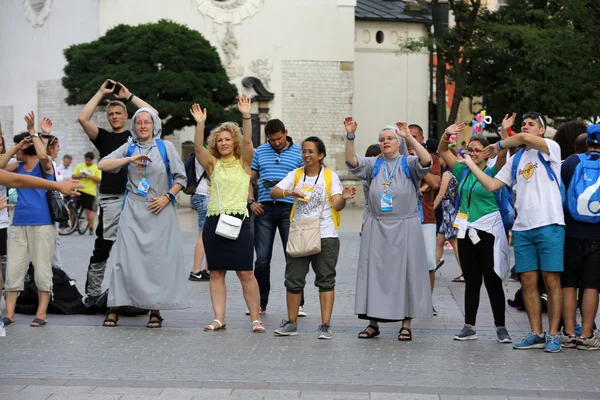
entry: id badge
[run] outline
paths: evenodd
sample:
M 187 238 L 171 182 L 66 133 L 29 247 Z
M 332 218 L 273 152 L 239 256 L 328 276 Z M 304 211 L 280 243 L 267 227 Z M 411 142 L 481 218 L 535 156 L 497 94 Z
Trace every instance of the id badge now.
M 307 185 L 303 185 L 300 190 L 302 192 L 303 192 L 305 197 L 303 198 L 298 198 L 299 201 L 309 202 L 310 199 L 312 195 L 314 189 L 313 186 Z
M 137 194 L 139 194 L 145 196 L 149 193 L 148 192 L 151 182 L 150 180 L 146 178 L 142 178 L 140 181 L 140 182 L 137 189 Z
M 457 237 L 460 239 L 464 239 L 466 235 L 466 233 L 468 226 L 468 214 L 458 212 L 454 223 L 453 226 L 458 229 Z
M 381 211 L 386 212 L 391 211 L 393 210 L 392 201 L 392 194 L 388 194 L 384 193 L 380 195 L 380 199 Z

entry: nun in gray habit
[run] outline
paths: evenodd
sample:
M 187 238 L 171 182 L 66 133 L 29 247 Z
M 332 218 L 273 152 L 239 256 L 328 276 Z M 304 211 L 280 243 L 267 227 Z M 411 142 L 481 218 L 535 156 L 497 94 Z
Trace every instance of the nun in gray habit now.
M 98 166 L 101 170 L 117 172 L 122 168 L 127 168 L 127 181 L 125 198 L 121 214 L 115 248 L 115 260 L 109 284 L 108 301 L 109 309 L 103 326 L 117 326 L 119 306 L 132 306 L 152 310 L 147 328 L 160 328 L 163 320 L 159 310 L 183 309 L 189 307 L 186 272 L 183 257 L 182 242 L 175 207 L 175 195 L 187 185 L 184 165 L 174 146 L 169 142 L 160 140 L 162 129 L 161 121 L 153 109 L 143 107 L 133 115 L 131 129 L 133 141 L 125 144 L 101 160 Z M 169 162 L 170 176 L 160 150 L 163 145 Z
M 347 133 L 346 150 L 346 161 L 350 172 L 369 184 L 369 204 L 362 234 L 357 273 L 355 312 L 359 318 L 369 320 L 369 326 L 357 336 L 363 340 L 380 335 L 379 322 L 403 322 L 397 340 L 405 341 L 412 340 L 411 318 L 433 318 L 431 292 L 424 241 L 419 214 L 419 182 L 431 169 L 431 158 L 427 150 L 412 137 L 405 122 L 384 128 L 379 134 L 379 141 L 382 152 L 382 158 L 358 156 L 355 151 L 354 140 L 357 125 L 351 116 L 344 121 Z M 406 143 L 416 150 L 417 156 L 408 156 Z

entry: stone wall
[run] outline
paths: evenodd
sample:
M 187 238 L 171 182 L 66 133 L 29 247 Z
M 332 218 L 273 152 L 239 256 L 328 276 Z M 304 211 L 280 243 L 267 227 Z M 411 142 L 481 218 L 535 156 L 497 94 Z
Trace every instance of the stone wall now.
M 295 142 L 299 142 L 309 136 L 318 136 L 324 141 L 327 151 L 326 163 L 328 167 L 336 171 L 342 176 L 346 176 L 346 169 L 343 162 L 343 158 L 345 142 L 345 132 L 343 124 L 344 117 L 352 113 L 354 83 L 352 63 L 344 62 L 318 61 L 282 61 L 282 70 L 283 94 L 282 119 Z
M 1 127 L 0 131 L 6 140 L 9 148 L 12 144 L 12 137 L 14 136 L 13 112 L 13 106 L 4 106 L 0 108 L 0 121 Z

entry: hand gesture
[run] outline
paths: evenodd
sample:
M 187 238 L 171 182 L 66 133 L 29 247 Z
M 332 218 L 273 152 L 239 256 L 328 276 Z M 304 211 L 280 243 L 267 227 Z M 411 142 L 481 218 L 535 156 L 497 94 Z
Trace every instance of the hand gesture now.
M 457 124 L 455 123 L 446 128 L 446 129 L 444 133 L 448 139 L 451 135 L 456 135 L 459 133 L 463 131 L 467 124 L 463 123 L 459 123 Z
M 238 101 L 237 106 L 238 104 L 238 110 L 245 116 L 250 116 L 251 112 L 251 102 L 250 98 L 247 97 L 246 94 L 241 94 L 243 95 L 238 96 Z
M 18 151 L 23 150 L 29 147 L 33 144 L 32 138 L 31 137 L 27 137 L 17 144 L 14 146 L 16 147 Z
M 112 93 L 114 88 L 114 85 L 116 85 L 116 81 L 109 79 L 107 79 L 101 86 L 99 90 L 103 95 L 106 95 Z M 109 82 L 112 83 L 112 87 L 111 88 L 107 88 L 107 86 Z
M 356 193 L 356 188 L 354 187 L 344 187 L 343 190 L 342 194 L 342 198 L 345 200 L 354 198 L 354 197 Z
M 43 133 L 47 135 L 50 134 L 50 133 L 52 129 L 52 122 L 50 118 L 46 117 L 44 117 L 40 123 L 40 127 Z
M 127 100 L 129 97 L 131 93 L 130 92 L 121 82 L 116 82 L 122 87 L 118 94 L 116 92 L 114 95 L 115 97 L 123 100 Z
M 24 119 L 27 125 L 27 130 L 31 133 L 35 133 L 35 125 L 34 127 L 35 120 L 35 116 L 33 111 L 30 111 L 24 118 Z
M 302 191 L 294 190 L 290 192 L 289 191 L 289 195 L 292 197 L 297 198 L 305 198 L 305 194 Z
M 138 165 L 145 165 L 147 161 L 148 162 L 152 162 L 151 158 L 147 155 L 143 154 L 140 154 L 140 155 L 129 157 L 129 162 Z
M 0 197 L 0 210 L 3 210 L 9 207 L 8 202 L 8 197 Z
M 67 179 L 65 180 L 57 183 L 58 187 L 57 191 L 60 191 L 63 195 L 68 196 L 78 196 L 81 194 L 75 190 L 79 188 L 84 188 L 84 185 L 81 184 L 76 180 Z
M 357 123 L 352 116 L 351 116 L 344 118 L 344 124 L 346 131 L 348 135 L 354 136 L 357 129 Z
M 409 131 L 407 122 L 396 122 L 395 126 L 396 125 L 398 129 L 396 130 L 396 134 L 407 140 L 408 136 L 411 136 Z
M 148 209 L 153 213 L 158 214 L 170 203 L 170 199 L 166 196 L 159 196 L 161 197 L 156 197 L 152 198 L 152 202 L 148 205 Z
M 488 146 L 483 150 L 482 154 L 484 158 L 492 158 L 496 157 L 500 150 L 496 143 Z
M 259 203 L 255 201 L 250 206 L 251 211 L 255 214 L 255 215 L 260 216 L 264 215 L 264 211 L 261 203 Z
M 512 115 L 506 114 L 503 120 L 501 125 L 503 131 L 506 131 L 514 125 L 517 114 L 513 112 Z
M 198 125 L 205 122 L 207 118 L 207 113 L 206 108 L 202 109 L 199 104 L 195 103 L 192 105 L 192 109 L 190 109 L 190 113 L 193 117 Z
M 474 164 L 474 163 L 471 158 L 466 152 L 463 156 L 458 155 L 455 161 L 456 162 L 457 162 L 460 164 L 467 165 Z

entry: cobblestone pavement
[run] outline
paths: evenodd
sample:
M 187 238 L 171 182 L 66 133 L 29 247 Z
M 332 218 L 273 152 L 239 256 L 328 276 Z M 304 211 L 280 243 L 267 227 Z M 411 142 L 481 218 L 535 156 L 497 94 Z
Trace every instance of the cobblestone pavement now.
M 204 333 L 201 328 L 212 320 L 208 283 L 189 282 L 191 309 L 164 312 L 164 328 L 151 330 L 144 328 L 148 316 L 121 319 L 117 328 L 101 328 L 102 316 L 50 316 L 48 327 L 36 329 L 27 326 L 32 316 L 16 315 L 17 323 L 7 329 L 7 336 L 0 339 L 0 399 L 266 399 L 465 399 L 600 398 L 599 359 L 597 353 L 566 349 L 557 354 L 546 354 L 540 350 L 518 351 L 496 342 L 490 305 L 484 288 L 477 323 L 478 341 L 458 342 L 451 340 L 463 323 L 463 284 L 449 281 L 460 273 L 452 252 L 445 252 L 446 263 L 437 274 L 434 302 L 440 316 L 413 322 L 414 341 L 397 342 L 398 324 L 383 325 L 381 337 L 371 340 L 358 340 L 356 334 L 367 325 L 353 315 L 355 278 L 360 239 L 358 232 L 341 232 L 341 246 L 333 321 L 334 338 L 330 341 L 316 340 L 316 328 L 320 323 L 317 291 L 313 284 L 314 274 L 309 274 L 305 308 L 309 316 L 299 320 L 300 335 L 295 337 L 274 337 L 272 333 L 285 315 L 285 290 L 283 286 L 283 254 L 280 243 L 276 243 L 272 268 L 272 291 L 267 314 L 262 317 L 268 333 L 253 334 L 237 278 L 232 273 L 228 278 L 227 331 Z M 87 264 L 93 245 L 93 237 L 76 235 L 62 238 L 61 248 L 64 269 L 75 279 L 82 294 Z M 193 215 L 184 209 L 180 214 L 183 238 L 186 265 L 191 266 L 195 238 Z M 507 306 L 507 327 L 514 339 L 520 339 L 528 330 L 527 314 Z M 509 281 L 506 285 L 507 297 L 511 298 L 519 285 Z M 360 221 L 359 212 L 347 213 L 355 228 Z

